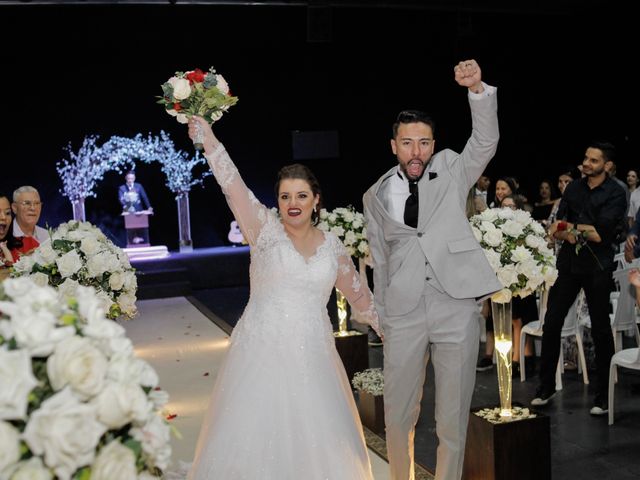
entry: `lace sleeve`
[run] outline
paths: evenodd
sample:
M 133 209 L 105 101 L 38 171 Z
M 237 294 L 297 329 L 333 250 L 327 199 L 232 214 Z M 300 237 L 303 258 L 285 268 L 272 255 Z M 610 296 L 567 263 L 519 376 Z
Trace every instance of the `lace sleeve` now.
M 378 315 L 374 305 L 374 298 L 372 293 L 367 286 L 361 284 L 359 275 L 349 254 L 341 242 L 337 239 L 338 247 L 338 272 L 335 286 L 339 289 L 349 302 L 352 308 L 358 312 L 359 320 L 369 324 L 382 339 L 382 332 L 379 323 Z
M 225 196 L 231 210 L 245 239 L 250 245 L 254 245 L 261 229 L 267 220 L 267 209 L 254 195 L 252 191 L 248 189 L 222 143 L 220 143 L 211 154 L 204 155 Z

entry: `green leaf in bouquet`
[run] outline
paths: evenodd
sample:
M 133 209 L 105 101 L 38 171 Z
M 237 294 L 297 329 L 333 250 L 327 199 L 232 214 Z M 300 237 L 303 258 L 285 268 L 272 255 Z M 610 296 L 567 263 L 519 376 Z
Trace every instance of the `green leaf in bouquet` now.
M 173 99 L 173 95 L 174 89 L 172 85 L 168 82 L 167 82 L 162 85 L 162 89 L 164 96 L 165 97 L 169 99 Z
M 72 478 L 74 479 L 72 480 L 90 480 L 91 476 L 91 468 L 87 466 L 77 471 Z
M 69 252 L 75 248 L 75 242 L 68 240 L 61 239 L 57 239 L 52 241 L 52 246 L 54 249 L 63 251 L 65 253 Z
M 134 455 L 138 458 L 142 452 L 142 447 L 141 443 L 137 440 L 133 438 L 129 438 L 124 442 L 124 446 L 128 448 L 133 451 Z

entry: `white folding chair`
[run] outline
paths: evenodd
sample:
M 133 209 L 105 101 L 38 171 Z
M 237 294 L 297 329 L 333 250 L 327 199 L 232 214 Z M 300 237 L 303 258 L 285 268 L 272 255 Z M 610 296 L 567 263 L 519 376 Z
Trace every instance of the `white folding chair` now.
M 634 327 L 636 340 L 638 347 L 632 348 L 622 349 L 614 354 L 611 359 L 609 376 L 608 399 L 608 424 L 611 425 L 614 423 L 614 392 L 617 375 L 617 366 L 623 367 L 636 370 L 640 370 L 640 332 L 636 323 Z
M 628 275 L 632 267 L 614 271 L 613 277 L 619 287 L 619 295 L 612 295 L 611 301 L 613 309 L 611 325 L 615 349 L 615 353 L 622 349 L 623 332 L 628 331 L 632 331 L 637 325 L 635 287 L 629 281 Z
M 561 333 L 561 338 L 575 336 L 578 348 L 579 358 L 578 367 L 581 371 L 583 376 L 583 380 L 585 384 L 589 383 L 587 368 L 582 339 L 582 328 L 578 323 L 577 304 L 578 298 L 577 296 L 565 319 Z M 524 351 L 527 334 L 536 337 L 542 337 L 543 333 L 544 318 L 547 310 L 548 294 L 548 290 L 543 290 L 541 296 L 539 304 L 539 320 L 530 322 L 522 327 L 520 338 L 520 371 L 521 383 L 526 380 L 525 358 Z M 562 380 L 561 376 L 564 370 L 564 362 L 562 350 L 561 348 L 556 371 L 556 390 L 562 390 Z

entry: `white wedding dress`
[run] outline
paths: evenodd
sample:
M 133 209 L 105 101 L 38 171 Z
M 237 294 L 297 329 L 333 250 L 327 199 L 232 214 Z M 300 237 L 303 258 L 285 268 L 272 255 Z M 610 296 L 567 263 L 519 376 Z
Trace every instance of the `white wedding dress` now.
M 189 480 L 372 480 L 372 475 L 362 429 L 344 367 L 337 353 L 326 306 L 334 285 L 340 289 L 355 308 L 377 328 L 377 320 L 370 291 L 360 284 L 353 262 L 339 239 L 331 233 L 325 233 L 324 241 L 313 256 L 306 259 L 295 249 L 276 213 L 262 205 L 245 185 L 221 144 L 207 159 L 251 248 L 250 299 L 232 334 L 230 348 L 213 390 L 208 411 L 199 436 L 194 462 L 188 475 Z

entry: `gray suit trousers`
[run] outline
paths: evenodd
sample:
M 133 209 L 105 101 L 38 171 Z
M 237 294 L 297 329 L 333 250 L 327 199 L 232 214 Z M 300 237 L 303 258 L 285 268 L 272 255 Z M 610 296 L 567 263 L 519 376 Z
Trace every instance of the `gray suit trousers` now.
M 475 369 L 479 345 L 479 307 L 473 299 L 455 299 L 426 284 L 425 292 L 416 308 L 406 315 L 384 318 L 384 393 L 387 448 L 392 480 L 414 480 L 414 437 L 424 385 L 427 363 L 431 357 L 435 374 L 435 419 L 438 438 L 436 480 L 460 480 L 462 473 L 468 418 L 475 380 Z

